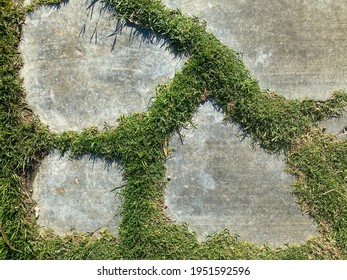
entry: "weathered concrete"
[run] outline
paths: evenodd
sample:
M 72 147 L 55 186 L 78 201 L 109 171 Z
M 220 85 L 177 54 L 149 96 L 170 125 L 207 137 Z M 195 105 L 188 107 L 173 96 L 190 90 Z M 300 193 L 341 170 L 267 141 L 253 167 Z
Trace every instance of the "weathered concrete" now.
M 21 73 L 24 78 L 28 104 L 41 119 L 43 123 L 48 124 L 51 130 L 55 131 L 72 130 L 80 130 L 86 126 L 95 125 L 102 128 L 105 122 L 113 126 L 118 117 L 122 114 L 145 111 L 150 102 L 150 98 L 154 95 L 156 85 L 173 76 L 176 70 L 182 65 L 183 61 L 165 50 L 164 41 L 157 42 L 153 35 L 146 32 L 142 33 L 131 27 L 124 27 L 121 33 L 116 36 L 111 36 L 115 31 L 117 22 L 109 12 L 102 10 L 101 4 L 97 3 L 93 9 L 86 10 L 91 1 L 79 0 L 70 0 L 68 4 L 58 9 L 51 7 L 43 7 L 28 16 L 23 27 L 23 35 L 21 47 L 24 61 L 24 66 Z
M 340 140 L 346 140 L 347 138 L 347 115 L 345 112 L 341 118 L 332 118 L 328 120 L 321 123 L 321 127 L 325 129 L 325 133 L 334 134 L 335 134 L 337 139 Z
M 194 15 L 206 20 L 208 30 L 216 35 L 222 42 L 243 54 L 244 61 L 254 77 L 258 79 L 262 88 L 278 92 L 288 98 L 300 98 L 309 97 L 321 100 L 325 100 L 334 90 L 347 89 L 347 56 L 345 52 L 347 27 L 347 6 L 344 0 L 281 0 L 275 1 L 259 0 L 163 0 L 164 3 L 173 8 L 180 8 L 185 14 Z
M 190 229 L 196 232 L 201 241 L 209 234 L 228 227 L 231 232 L 240 235 L 240 238 L 259 243 L 266 243 L 273 246 L 278 246 L 288 243 L 300 243 L 316 232 L 313 222 L 299 210 L 292 193 L 291 185 L 294 179 L 285 172 L 285 164 L 282 157 L 276 158 L 266 153 L 260 148 L 252 150 L 250 138 L 241 139 L 237 125 L 223 125 L 223 113 L 215 110 L 210 102 L 199 108 L 192 122 L 198 128 L 181 131 L 184 135 L 182 146 L 179 135 L 175 135 L 170 143 L 174 150 L 173 157 L 167 161 L 167 174 L 169 180 L 165 195 L 168 215 L 178 222 L 187 222 Z
M 37 223 L 44 229 L 50 228 L 57 234 L 63 235 L 74 229 L 78 232 L 93 232 L 99 229 L 106 228 L 115 234 L 118 232 L 117 228 L 121 218 L 118 214 L 122 199 L 119 190 L 111 191 L 122 185 L 122 176 L 115 164 L 108 165 L 103 161 L 99 159 L 92 160 L 87 157 L 77 160 L 71 160 L 67 157 L 61 157 L 57 154 L 51 154 L 44 159 L 35 178 L 33 186 L 33 198 L 37 203 L 36 213 L 39 214 Z

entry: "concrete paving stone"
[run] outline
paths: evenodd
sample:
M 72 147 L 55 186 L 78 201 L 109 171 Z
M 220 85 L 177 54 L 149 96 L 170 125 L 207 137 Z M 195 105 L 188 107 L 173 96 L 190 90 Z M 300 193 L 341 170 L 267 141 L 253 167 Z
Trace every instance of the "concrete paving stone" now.
M 253 77 L 258 79 L 262 88 L 272 90 L 290 99 L 308 97 L 320 100 L 325 100 L 337 89 L 347 90 L 347 58 L 346 51 L 347 15 L 347 6 L 345 0 L 280 0 L 276 1 L 262 0 L 162 0 L 168 7 L 181 9 L 185 14 L 197 16 L 207 21 L 207 29 L 214 34 L 224 43 L 243 55 L 244 60 Z
M 51 7 L 43 7 L 27 16 L 23 30 L 21 47 L 24 63 L 21 73 L 23 78 L 27 96 L 27 103 L 40 118 L 43 123 L 48 124 L 52 131 L 75 130 L 79 131 L 86 126 L 95 125 L 101 128 L 107 123 L 114 126 L 118 117 L 122 114 L 145 111 L 150 103 L 150 99 L 155 93 L 155 88 L 158 83 L 163 82 L 172 77 L 176 70 L 180 68 L 184 61 L 165 49 L 164 41 L 159 38 L 150 38 L 153 34 L 140 31 L 134 27 L 127 26 L 116 36 L 111 36 L 115 31 L 117 22 L 108 11 L 104 11 L 101 4 L 97 3 L 93 9 L 86 10 L 92 0 L 71 0 L 59 9 Z
M 287 243 L 302 243 L 316 232 L 314 223 L 308 216 L 301 213 L 293 195 L 291 185 L 294 181 L 293 177 L 285 172 L 285 165 L 283 156 L 275 157 L 266 153 L 260 148 L 253 149 L 249 138 L 242 139 L 237 125 L 223 124 L 223 113 L 217 111 L 210 102 L 200 107 L 192 122 L 198 129 L 190 128 L 181 132 L 184 136 L 182 145 L 180 138 L 176 133 L 169 144 L 174 150 L 173 155 L 166 164 L 169 181 L 165 192 L 166 214 L 178 223 L 188 223 L 190 229 L 196 232 L 200 241 L 204 240 L 208 234 L 227 228 L 233 233 L 239 235 L 241 239 L 261 244 L 265 243 L 271 246 L 280 246 Z
M 321 122 L 320 126 L 325 129 L 325 133 L 334 134 L 335 134 L 337 139 L 340 140 L 347 140 L 347 114 L 345 113 L 339 118 L 332 118 L 326 121 L 322 122 Z
M 62 157 L 58 154 L 50 154 L 43 161 L 33 182 L 33 199 L 37 202 L 36 209 L 38 216 L 37 222 L 41 229 L 52 229 L 56 234 L 63 235 L 74 229 L 78 232 L 93 232 L 99 229 L 107 228 L 112 233 L 117 234 L 117 228 L 121 219 L 119 212 L 123 197 L 119 194 L 119 190 L 111 191 L 122 186 L 122 175 L 118 166 L 114 163 L 107 164 L 105 161 L 98 159 L 91 159 L 86 156 L 80 159 L 71 159 L 67 156 Z

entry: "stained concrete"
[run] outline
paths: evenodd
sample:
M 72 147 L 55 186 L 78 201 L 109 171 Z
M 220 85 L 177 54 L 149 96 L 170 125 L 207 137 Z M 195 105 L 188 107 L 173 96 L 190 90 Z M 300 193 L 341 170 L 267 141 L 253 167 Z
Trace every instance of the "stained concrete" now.
M 62 157 L 57 154 L 50 154 L 43 161 L 39 169 L 33 184 L 33 198 L 37 204 L 35 210 L 38 217 L 37 222 L 41 229 L 51 229 L 57 234 L 63 235 L 69 232 L 72 228 L 78 232 L 92 232 L 106 228 L 115 234 L 118 232 L 117 228 L 121 218 L 119 214 L 122 198 L 119 192 L 122 182 L 122 175 L 119 168 L 116 164 L 107 163 L 99 159 L 90 159 L 87 157 L 72 160 L 67 156 Z
M 324 100 L 335 90 L 342 89 L 347 90 L 347 58 L 345 49 L 347 28 L 347 6 L 345 0 L 280 0 L 276 1 L 266 0 L 162 0 L 168 7 L 181 9 L 183 13 L 197 16 L 207 21 L 207 29 L 214 34 L 224 43 L 243 55 L 246 66 L 250 69 L 252 76 L 258 79 L 262 88 L 278 92 L 288 98 L 302 98 L 307 97 Z
M 116 125 L 116 121 L 121 114 L 126 114 L 145 111 L 150 103 L 150 99 L 154 96 L 156 85 L 172 77 L 177 69 L 183 64 L 183 60 L 165 50 L 165 41 L 153 34 L 139 30 L 134 27 L 126 26 L 117 35 L 113 34 L 120 27 L 110 13 L 102 8 L 100 2 L 87 11 L 87 8 L 92 1 L 78 0 L 70 0 L 66 5 L 62 5 L 60 9 L 52 7 L 43 7 L 27 16 L 23 30 L 21 49 L 23 55 L 24 65 L 21 74 L 24 79 L 28 105 L 52 131 L 60 132 L 64 130 L 80 130 L 87 126 L 95 125 L 102 129 L 106 121 L 109 125 Z
M 175 150 L 172 157 L 167 161 L 167 174 L 169 181 L 165 193 L 166 211 L 169 217 L 179 223 L 188 223 L 190 229 L 196 232 L 199 239 L 204 240 L 206 236 L 220 230 L 227 228 L 233 233 L 239 235 L 240 239 L 273 246 L 279 246 L 288 243 L 300 243 L 315 233 L 315 227 L 313 222 L 307 215 L 303 215 L 299 209 L 292 194 L 291 184 L 295 181 L 293 177 L 285 172 L 285 164 L 282 155 L 277 158 L 266 153 L 259 147 L 253 150 L 250 139 L 241 137 L 238 126 L 230 124 L 223 124 L 223 113 L 217 111 L 210 102 L 200 107 L 192 121 L 197 129 L 191 127 L 187 130 L 182 130 L 183 140 L 176 134 L 170 142 L 171 147 Z

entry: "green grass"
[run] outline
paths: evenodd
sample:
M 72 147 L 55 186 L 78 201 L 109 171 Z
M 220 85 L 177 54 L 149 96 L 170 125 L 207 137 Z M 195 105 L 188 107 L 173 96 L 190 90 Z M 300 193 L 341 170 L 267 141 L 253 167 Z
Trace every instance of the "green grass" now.
M 17 50 L 20 37 L 20 30 L 26 12 L 31 11 L 43 4 L 58 4 L 62 1 L 38 1 L 28 7 L 24 8 L 10 0 L 0 0 L 0 43 L 1 47 L 0 74 L 0 116 L 1 120 L 0 143 L 1 162 L 0 185 L 0 222 L 8 242 L 1 236 L 0 241 L 0 259 L 343 259 L 347 257 L 346 206 L 347 199 L 346 188 L 346 142 L 336 140 L 333 136 L 322 134 L 317 122 L 339 115 L 347 104 L 347 93 L 337 92 L 326 102 L 310 100 L 288 100 L 275 93 L 263 91 L 233 50 L 225 46 L 212 34 L 206 32 L 204 22 L 194 17 L 187 17 L 177 10 L 168 9 L 157 0 L 111 0 L 103 1 L 118 19 L 125 19 L 167 37 L 172 51 L 189 56 L 189 60 L 170 82 L 157 86 L 154 102 L 146 112 L 123 116 L 118 127 L 99 130 L 93 127 L 87 128 L 81 133 L 67 131 L 60 134 L 54 134 L 41 124 L 27 109 L 24 100 L 24 95 L 18 75 L 21 63 Z M 286 157 L 289 171 L 298 178 L 293 189 L 302 209 L 310 213 L 317 223 L 319 234 L 302 245 L 276 249 L 240 241 L 231 233 L 224 231 L 212 235 L 203 243 L 198 242 L 195 235 L 189 232 L 187 226 L 174 224 L 163 213 L 163 191 L 166 185 L 165 176 L 165 147 L 173 134 L 189 123 L 198 106 L 204 103 L 207 99 L 212 100 L 224 110 L 226 122 L 240 123 L 244 134 L 250 137 L 254 144 L 260 145 L 269 153 L 283 153 Z M 45 155 L 54 148 L 64 152 L 70 151 L 74 156 L 91 155 L 119 161 L 124 168 L 125 187 L 123 191 L 122 220 L 117 238 L 106 232 L 100 235 L 72 233 L 66 237 L 59 237 L 49 232 L 41 236 L 35 226 L 31 202 L 25 191 L 25 179 Z
M 8 259 L 15 258 L 31 258 L 32 249 L 27 240 L 32 239 L 34 232 L 30 212 L 30 205 L 24 191 L 21 187 L 23 184 L 25 176 L 39 159 L 43 150 L 47 151 L 48 148 L 43 136 L 47 133 L 34 118 L 31 120 L 22 118 L 22 115 L 25 111 L 25 105 L 23 101 L 24 96 L 20 83 L 18 72 L 21 66 L 21 61 L 17 51 L 20 33 L 20 26 L 22 22 L 24 14 L 20 6 L 10 1 L 1 0 L 0 11 L 0 120 L 1 127 L 0 130 L 0 200 L 0 221 L 2 228 L 2 237 L 5 235 L 12 247 L 19 251 L 12 250 L 5 242 L 5 238 L 0 238 L 0 258 Z

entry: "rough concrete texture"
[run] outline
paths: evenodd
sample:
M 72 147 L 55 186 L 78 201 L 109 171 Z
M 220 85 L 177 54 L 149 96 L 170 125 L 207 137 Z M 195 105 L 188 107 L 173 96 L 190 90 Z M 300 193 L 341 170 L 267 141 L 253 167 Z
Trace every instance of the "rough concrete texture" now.
M 222 42 L 243 54 L 243 58 L 252 75 L 259 80 L 262 88 L 278 92 L 288 98 L 298 98 L 309 97 L 321 100 L 325 100 L 334 90 L 347 89 L 347 57 L 345 52 L 347 27 L 347 6 L 345 0 L 280 0 L 276 1 L 262 0 L 163 0 L 170 8 L 180 8 L 185 14 L 194 15 L 206 20 L 208 30 L 216 35 Z
M 307 215 L 303 215 L 299 209 L 292 194 L 291 184 L 295 178 L 284 172 L 285 164 L 282 157 L 276 158 L 266 153 L 260 148 L 252 149 L 250 138 L 241 139 L 237 125 L 223 125 L 223 113 L 216 111 L 210 102 L 200 107 L 192 122 L 198 129 L 191 128 L 182 131 L 183 136 L 183 146 L 178 135 L 174 136 L 170 144 L 175 151 L 172 158 L 167 160 L 167 175 L 169 180 L 165 195 L 168 215 L 179 223 L 184 222 L 188 223 L 191 230 L 196 232 L 199 239 L 203 240 L 209 234 L 227 228 L 233 233 L 240 235 L 241 239 L 262 244 L 266 243 L 272 246 L 278 246 L 288 243 L 300 243 L 315 233 L 315 225 Z
M 325 132 L 331 134 L 335 134 L 337 139 L 340 140 L 346 140 L 347 138 L 347 115 L 345 112 L 341 118 L 332 118 L 328 120 L 321 123 L 321 125 L 324 129 L 325 127 Z
M 113 19 L 110 13 L 102 9 L 101 4 L 97 3 L 93 8 L 86 10 L 91 1 L 79 0 L 71 0 L 59 9 L 51 7 L 43 7 L 27 16 L 23 31 L 21 49 L 24 61 L 24 66 L 21 73 L 24 78 L 28 104 L 53 131 L 74 130 L 80 130 L 86 126 L 95 125 L 101 128 L 107 123 L 113 126 L 120 115 L 144 111 L 149 106 L 150 98 L 154 95 L 156 85 L 173 76 L 176 70 L 183 64 L 182 60 L 165 50 L 164 41 L 157 42 L 158 38 L 153 38 L 153 34 L 139 32 L 136 28 L 127 26 L 117 36 L 113 35 L 117 27 L 117 20 Z
M 78 232 L 93 232 L 99 229 L 107 228 L 110 231 L 116 234 L 118 225 L 120 221 L 119 210 L 122 198 L 120 194 L 113 190 L 122 185 L 122 176 L 115 164 L 107 164 L 103 161 L 99 159 L 92 160 L 87 157 L 77 160 L 71 160 L 67 156 L 63 157 L 56 154 L 50 154 L 43 161 L 36 176 L 33 186 L 33 199 L 37 202 L 36 211 L 39 216 L 37 222 L 42 229 L 46 229 L 50 228 L 57 234 L 63 235 L 74 229 Z

